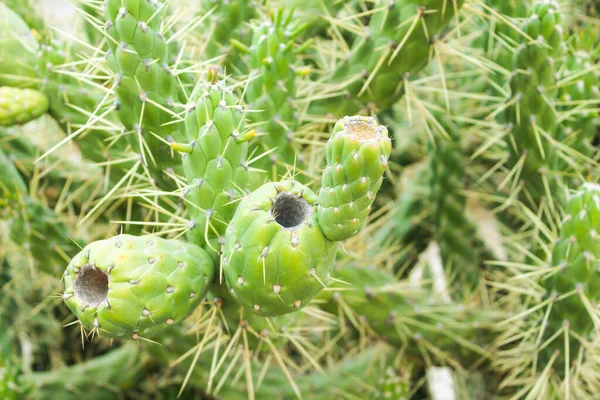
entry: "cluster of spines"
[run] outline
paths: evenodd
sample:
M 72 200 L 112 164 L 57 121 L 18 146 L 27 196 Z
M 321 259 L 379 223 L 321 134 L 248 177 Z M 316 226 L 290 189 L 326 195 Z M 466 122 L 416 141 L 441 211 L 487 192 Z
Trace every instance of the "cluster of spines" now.
M 380 111 L 388 110 L 404 93 L 405 80 L 425 67 L 429 60 L 433 43 L 442 31 L 454 17 L 464 2 L 460 0 L 447 1 L 443 0 L 401 0 L 392 2 L 378 1 L 374 3 L 374 12 L 370 13 L 367 26 L 362 24 L 363 12 L 357 11 L 356 16 L 347 17 L 353 22 L 349 27 L 346 21 L 335 29 L 349 29 L 352 40 L 350 44 L 345 44 L 337 51 L 348 52 L 337 63 L 333 72 L 323 80 L 332 89 L 330 94 L 326 88 L 322 96 L 326 100 L 318 100 L 311 104 L 311 113 L 342 115 L 354 115 L 367 106 Z

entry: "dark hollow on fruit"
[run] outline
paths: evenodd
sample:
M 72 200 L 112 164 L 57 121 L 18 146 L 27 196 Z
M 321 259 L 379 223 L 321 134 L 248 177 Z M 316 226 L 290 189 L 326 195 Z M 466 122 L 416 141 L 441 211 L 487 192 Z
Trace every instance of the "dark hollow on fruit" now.
M 312 212 L 312 208 L 305 199 L 287 192 L 282 192 L 277 197 L 272 207 L 271 211 L 277 223 L 283 227 L 288 228 L 292 228 L 298 226 L 303 223 L 307 216 L 309 216 Z
M 106 300 L 108 291 L 108 277 L 106 273 L 99 269 L 90 267 L 91 266 L 87 264 L 81 267 L 76 276 L 73 284 L 74 292 L 74 296 L 87 306 L 96 306 Z

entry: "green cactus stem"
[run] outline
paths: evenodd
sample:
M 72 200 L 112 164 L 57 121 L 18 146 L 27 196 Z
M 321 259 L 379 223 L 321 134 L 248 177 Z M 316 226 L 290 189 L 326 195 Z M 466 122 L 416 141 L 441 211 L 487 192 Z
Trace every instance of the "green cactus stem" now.
M 336 124 L 327 145 L 326 155 L 327 165 L 322 178 L 322 186 L 319 193 L 318 220 L 322 230 L 329 240 L 338 241 L 346 239 L 356 234 L 365 223 L 383 179 L 383 175 L 391 152 L 391 142 L 385 127 L 377 125 L 372 117 L 345 117 Z

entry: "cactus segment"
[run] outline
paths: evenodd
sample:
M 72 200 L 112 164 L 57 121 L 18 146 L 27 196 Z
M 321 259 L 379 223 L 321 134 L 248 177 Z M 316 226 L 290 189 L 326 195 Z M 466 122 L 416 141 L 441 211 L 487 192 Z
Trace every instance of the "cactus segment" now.
M 247 22 L 256 16 L 257 10 L 260 10 L 260 4 L 254 0 L 201 0 L 199 14 L 208 16 L 204 21 L 204 27 L 201 31 L 203 34 L 202 38 L 205 42 L 204 56 L 208 59 L 225 56 L 221 63 L 227 65 L 230 59 L 228 59 L 230 48 L 230 39 L 234 38 L 238 39 L 247 35 L 248 31 Z
M 597 28 L 591 27 L 574 35 L 573 45 L 569 46 L 569 52 L 562 69 L 561 80 L 569 81 L 569 84 L 559 88 L 559 100 L 563 103 L 571 105 L 557 107 L 559 112 L 570 112 L 575 114 L 563 123 L 565 137 L 562 141 L 583 156 L 588 158 L 581 165 L 586 165 L 593 156 L 595 150 L 594 141 L 600 118 L 596 109 L 588 104 L 600 97 L 600 70 L 593 67 L 598 61 L 600 49 L 600 45 L 592 39 L 596 36 Z
M 191 222 L 188 237 L 190 241 L 204 247 L 210 252 L 219 252 L 224 239 L 225 230 L 235 211 L 237 205 L 236 198 L 253 189 L 247 162 L 248 152 L 247 140 L 253 136 L 243 131 L 244 113 L 233 93 L 225 87 L 225 81 L 216 81 L 216 75 L 211 77 L 211 82 L 201 83 L 196 87 L 197 99 L 188 106 L 185 121 L 187 140 L 185 146 L 173 146 L 177 149 L 185 150 L 183 157 L 183 169 L 189 185 L 186 195 Z
M 330 79 L 336 91 L 343 91 L 343 97 L 338 95 L 339 102 L 331 99 L 318 101 L 311 105 L 311 112 L 316 114 L 351 115 L 358 113 L 367 105 L 381 111 L 389 109 L 404 93 L 404 77 L 416 74 L 428 64 L 432 47 L 432 42 L 455 17 L 455 12 L 462 7 L 464 0 L 402 0 L 390 2 L 381 0 L 374 2 L 374 10 L 366 26 L 359 25 L 353 28 L 362 33 L 356 36 L 350 47 L 350 52 L 341 59 Z M 360 21 L 359 17 L 347 17 L 351 21 Z M 357 14 L 362 14 L 362 8 L 358 8 Z
M 318 221 L 325 235 L 329 240 L 338 241 L 346 239 L 356 234 L 365 223 L 383 179 L 383 175 L 391 152 L 391 143 L 386 127 L 375 124 L 374 118 L 356 117 L 345 117 L 335 125 L 326 150 L 327 167 L 323 173 L 322 184 L 319 194 Z
M 309 189 L 296 181 L 283 181 L 275 183 L 267 183 L 242 200 L 227 230 L 223 262 L 223 271 L 230 291 L 239 303 L 261 316 L 274 316 L 296 311 L 304 306 L 327 285 L 336 252 L 336 244 L 326 239 L 319 226 L 316 215 L 316 195 Z
M 172 156 L 170 146 L 167 142 L 180 139 L 179 124 L 173 123 L 173 114 L 167 110 L 172 109 L 179 100 L 179 88 L 176 76 L 169 66 L 170 58 L 170 49 L 166 40 L 161 31 L 163 4 L 155 0 L 106 0 L 104 5 L 107 41 L 111 49 L 106 55 L 109 67 L 116 73 L 115 89 L 119 98 L 118 115 L 125 128 L 134 134 L 126 135 L 131 145 L 142 154 L 146 154 L 154 160 L 153 164 L 159 169 L 178 165 Z
M 567 214 L 562 222 L 559 238 L 553 247 L 551 267 L 557 271 L 549 275 L 541 282 L 547 294 L 554 299 L 544 337 L 550 341 L 544 349 L 540 351 L 541 366 L 545 367 L 557 349 L 561 352 L 554 365 L 557 374 L 564 376 L 564 364 L 573 362 L 577 357 L 581 343 L 577 338 L 589 338 L 596 330 L 596 317 L 587 309 L 586 300 L 595 305 L 600 299 L 600 274 L 598 263 L 600 256 L 599 236 L 600 228 L 600 185 L 587 183 L 573 195 L 567 206 Z M 549 339 L 566 324 L 570 327 L 570 337 L 569 350 L 572 357 L 568 360 L 564 350 L 565 341 L 562 335 L 553 340 Z
M 553 99 L 557 98 L 556 79 L 557 63 L 563 49 L 562 41 L 563 33 L 561 25 L 561 16 L 558 5 L 555 1 L 540 1 L 533 8 L 531 16 L 526 21 L 522 29 L 534 42 L 524 37 L 512 60 L 514 73 L 510 81 L 512 95 L 506 113 L 506 120 L 512 130 L 506 142 L 510 152 L 510 165 L 514 168 L 522 168 L 519 177 L 527 183 L 526 188 L 536 206 L 545 192 L 545 180 L 551 189 L 554 178 L 553 173 L 556 169 L 556 154 L 551 143 L 551 139 L 560 140 L 561 132 L 558 126 L 556 111 Z
M 284 165 L 280 166 L 278 173 L 283 175 L 289 165 L 296 165 L 303 160 L 302 153 L 298 151 L 298 144 L 294 145 L 293 137 L 298 125 L 297 110 L 294 103 L 297 95 L 297 89 L 296 74 L 301 70 L 299 48 L 295 46 L 294 39 L 301 34 L 305 27 L 298 19 L 294 19 L 294 12 L 285 13 L 283 8 L 253 28 L 252 34 L 248 64 L 252 70 L 249 83 L 245 93 L 245 100 L 251 110 L 262 111 L 249 113 L 249 119 L 257 125 L 257 130 L 266 134 L 257 136 L 267 149 L 277 148 L 276 152 L 270 154 L 271 161 L 281 161 Z M 261 168 L 270 169 L 269 158 L 264 157 Z
M 65 287 L 63 299 L 85 328 L 96 332 L 101 336 L 113 338 L 149 338 L 182 321 L 201 301 L 213 276 L 213 265 L 207 253 L 199 247 L 188 243 L 151 236 L 118 235 L 112 238 L 91 243 L 72 259 L 64 273 Z
M 37 91 L 29 89 L 21 89 L 9 87 L 0 87 L 0 126 L 4 126 L 21 125 L 37 118 L 48 110 L 48 99 L 41 93 Z
M 451 354 L 454 360 L 465 365 L 485 354 L 484 346 L 486 342 L 485 338 L 492 330 L 492 326 L 499 321 L 499 315 L 476 304 L 446 302 L 442 300 L 434 300 L 430 291 L 415 286 L 406 281 L 399 281 L 391 274 L 371 266 L 365 267 L 350 264 L 337 268 L 332 272 L 332 276 L 349 285 L 354 290 L 337 292 L 330 296 L 324 308 L 334 312 L 342 312 L 350 319 L 359 318 L 364 322 L 367 332 L 372 332 L 392 345 L 405 348 L 406 352 L 418 354 L 420 344 L 435 345 L 435 354 Z

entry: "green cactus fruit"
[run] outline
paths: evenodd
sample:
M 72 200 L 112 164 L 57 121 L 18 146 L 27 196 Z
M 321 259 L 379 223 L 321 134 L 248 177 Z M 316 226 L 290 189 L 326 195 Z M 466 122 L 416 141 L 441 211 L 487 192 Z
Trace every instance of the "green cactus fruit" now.
M 4 126 L 21 125 L 37 118 L 48 110 L 48 100 L 45 95 L 35 90 L 27 89 L 23 89 L 8 87 L 0 87 L 0 126 Z
M 340 241 L 355 235 L 365 223 L 383 179 L 383 174 L 386 169 L 391 150 L 391 142 L 387 130 L 384 126 L 377 125 L 373 118 L 355 116 L 342 118 L 334 127 L 332 134 L 327 144 L 326 156 L 327 165 L 322 177 L 322 185 L 319 195 L 318 220 L 324 234 L 329 240 Z
M 557 96 L 557 85 L 556 72 L 558 67 L 557 63 L 562 51 L 562 43 L 563 31 L 561 25 L 561 15 L 556 1 L 540 1 L 534 6 L 530 17 L 521 28 L 534 42 L 524 37 L 513 58 L 513 75 L 510 81 L 512 95 L 507 104 L 506 119 L 511 131 L 507 139 L 507 146 L 510 152 L 509 166 L 516 169 L 522 164 L 520 178 L 526 183 L 525 187 L 536 207 L 545 192 L 545 181 L 552 190 L 555 177 L 553 173 L 556 169 L 556 155 L 551 141 L 548 137 L 559 140 L 561 133 L 558 127 L 557 116 L 554 103 Z
M 176 75 L 170 67 L 170 48 L 161 30 L 165 5 L 155 0 L 106 0 L 104 6 L 107 41 L 111 49 L 107 54 L 108 65 L 116 74 L 115 89 L 119 100 L 118 115 L 125 128 L 134 133 L 126 136 L 132 147 L 148 157 L 147 162 L 156 174 L 160 169 L 177 166 L 178 161 L 174 159 L 168 142 L 182 138 L 179 123 L 173 123 L 173 114 L 169 112 L 179 100 L 179 87 Z
M 189 205 L 188 210 L 191 220 L 188 238 L 191 242 L 204 247 L 211 253 L 218 253 L 221 249 L 227 224 L 233 216 L 237 205 L 235 199 L 252 190 L 251 173 L 247 164 L 248 150 L 247 140 L 253 136 L 253 131 L 243 132 L 244 113 L 233 93 L 227 89 L 224 81 L 217 81 L 217 75 L 212 75 L 209 82 L 199 84 L 194 91 L 197 95 L 188 107 L 185 119 L 187 142 L 186 146 L 174 146 L 177 150 L 186 151 L 183 155 L 183 169 L 188 182 L 188 188 L 185 195 Z
M 583 299 L 587 299 L 590 304 L 596 304 L 600 299 L 600 271 L 598 265 L 600 258 L 600 237 L 597 232 L 600 232 L 600 185 L 588 183 L 573 195 L 566 208 L 567 214 L 562 222 L 559 238 L 553 247 L 551 268 L 558 269 L 541 282 L 547 294 L 554 299 L 543 339 L 551 340 L 544 349 L 540 351 L 540 367 L 544 368 L 552 357 L 555 351 L 559 350 L 560 354 L 553 365 L 556 374 L 562 377 L 565 371 L 564 363 L 573 363 L 577 359 L 581 345 L 580 338 L 590 339 L 596 331 L 596 315 L 590 315 L 590 310 Z M 554 334 L 562 328 L 566 320 L 569 326 L 569 346 L 570 360 L 565 353 L 565 339 L 563 335 L 550 339 Z
M 316 195 L 309 189 L 296 181 L 283 181 L 275 183 L 267 183 L 242 200 L 227 230 L 222 267 L 230 291 L 240 304 L 261 316 L 276 316 L 296 311 L 304 306 L 327 285 L 336 252 L 336 244 L 328 240 L 323 234 L 317 221 L 316 212 Z
M 91 243 L 72 259 L 64 274 L 65 285 L 64 298 L 66 304 L 88 330 L 94 330 L 101 336 L 113 338 L 149 338 L 182 321 L 201 301 L 213 276 L 213 265 L 207 253 L 199 247 L 188 243 L 151 236 L 118 235 L 112 238 Z
M 362 24 L 363 19 L 353 15 L 345 18 L 336 29 L 347 29 L 351 32 L 359 32 L 351 43 L 337 50 L 341 56 L 332 74 L 326 80 L 339 100 L 333 99 L 329 96 L 324 100 L 319 100 L 310 105 L 312 114 L 354 115 L 368 105 L 381 111 L 388 110 L 404 93 L 403 84 L 406 76 L 416 74 L 426 66 L 430 58 L 432 40 L 444 30 L 456 17 L 454 12 L 462 7 L 464 0 L 449 1 L 445 0 L 401 0 L 390 2 L 379 0 L 373 3 L 373 12 L 368 12 L 369 18 L 367 25 Z M 356 14 L 365 15 L 363 7 L 357 6 Z M 331 65 L 324 66 L 324 70 L 331 71 Z M 355 22 L 348 27 L 350 20 Z

